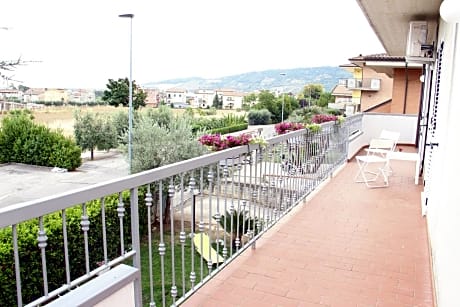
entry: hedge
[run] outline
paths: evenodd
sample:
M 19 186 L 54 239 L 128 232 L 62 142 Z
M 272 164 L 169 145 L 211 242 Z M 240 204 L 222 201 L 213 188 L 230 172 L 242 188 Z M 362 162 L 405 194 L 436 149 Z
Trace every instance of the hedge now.
M 58 167 L 73 170 L 81 165 L 81 149 L 77 146 L 73 140 L 56 131 L 52 131 L 43 125 L 38 125 L 33 122 L 31 113 L 26 111 L 16 111 L 10 113 L 2 119 L 2 124 L 0 128 L 0 163 L 5 163 L 12 162 L 43 166 Z
M 220 133 L 221 134 L 226 134 L 239 131 L 244 130 L 248 128 L 248 124 L 246 123 L 242 124 L 240 124 L 231 126 L 213 129 L 209 130 L 209 133 L 212 134 Z

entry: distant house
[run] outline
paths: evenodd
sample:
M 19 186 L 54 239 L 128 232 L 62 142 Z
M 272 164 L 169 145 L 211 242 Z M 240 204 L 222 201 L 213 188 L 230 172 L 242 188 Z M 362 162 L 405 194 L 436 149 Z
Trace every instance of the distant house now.
M 43 94 L 45 90 L 41 88 L 29 88 L 28 90 L 24 92 L 23 97 L 23 101 L 26 103 L 35 103 L 43 100 Z
M 200 89 L 195 91 L 195 94 L 194 105 L 200 108 L 207 108 L 212 107 L 214 98 L 215 96 L 215 91 L 213 90 L 204 89 Z
M 218 89 L 217 88 L 216 93 L 218 96 L 222 101 L 222 108 L 225 109 L 238 109 L 242 108 L 243 102 L 243 101 L 245 94 L 240 92 L 238 92 L 232 89 Z
M 187 91 L 185 89 L 177 88 L 172 88 L 165 91 L 165 103 L 170 105 L 171 104 L 186 104 L 186 95 Z
M 49 88 L 45 88 L 45 90 L 43 94 L 43 98 L 41 100 L 45 102 L 59 102 L 68 103 L 69 101 L 69 97 L 68 92 L 66 89 L 56 88 L 51 89 Z
M 12 88 L 8 89 L 0 89 L 0 100 L 7 101 L 11 101 L 22 102 L 23 98 L 23 94 L 21 91 L 14 89 L 10 89 Z
M 96 101 L 96 98 L 95 91 L 90 89 L 72 89 L 68 91 L 69 95 L 69 102 L 82 103 L 82 104 Z
M 354 105 L 352 101 L 352 90 L 348 89 L 344 83 L 342 83 L 337 85 L 332 89 L 331 94 L 335 99 L 334 103 L 329 103 L 328 106 L 330 108 L 345 110 L 346 114 L 353 114 L 355 109 Z
M 341 65 L 341 67 L 353 73 L 353 78 L 342 80 L 347 89 L 352 90 L 352 101 L 351 105 L 355 106 L 355 111 L 408 114 L 418 114 L 419 110 L 421 86 L 420 77 L 422 74 L 422 64 L 414 63 L 406 63 L 406 58 L 402 56 L 389 56 L 385 54 L 376 54 L 374 55 L 360 56 L 348 59 L 351 64 Z
M 147 94 L 146 102 L 146 106 L 155 108 L 158 107 L 158 106 L 160 102 L 160 91 L 157 89 L 145 88 L 141 89 Z

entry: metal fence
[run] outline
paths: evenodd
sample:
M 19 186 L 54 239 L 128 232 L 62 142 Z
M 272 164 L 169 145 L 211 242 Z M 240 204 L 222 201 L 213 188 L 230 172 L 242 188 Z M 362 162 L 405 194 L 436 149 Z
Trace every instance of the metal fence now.
M 10 253 L 9 270 L 3 270 L 3 276 L 15 288 L 6 290 L 7 281 L 3 280 L 2 290 L 9 295 L 0 296 L 0 305 L 40 305 L 53 300 L 120 263 L 129 263 L 142 270 L 142 279 L 135 282 L 137 305 L 163 306 L 180 304 L 196 290 L 248 247 L 256 248 L 256 239 L 299 203 L 339 166 L 346 161 L 350 124 L 358 125 L 348 118 L 344 124 L 324 123 L 320 132 L 314 133 L 304 129 L 267 139 L 267 146 L 255 144 L 225 150 L 66 193 L 0 209 L 0 253 L 5 248 Z M 35 247 L 27 246 L 25 236 Z

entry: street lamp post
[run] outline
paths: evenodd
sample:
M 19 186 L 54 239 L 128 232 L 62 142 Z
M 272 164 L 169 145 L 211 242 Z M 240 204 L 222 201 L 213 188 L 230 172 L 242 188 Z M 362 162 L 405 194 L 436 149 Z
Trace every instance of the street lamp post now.
M 284 89 L 282 94 L 283 94 L 282 104 L 281 115 L 281 117 L 282 121 L 280 122 L 284 122 L 284 110 L 285 100 Z M 284 77 L 285 75 L 286 77 L 286 73 L 283 72 L 279 74 Z
M 122 14 L 118 16 L 121 18 L 130 18 L 130 39 L 129 72 L 129 94 L 128 119 L 129 123 L 128 132 L 128 155 L 129 171 L 130 175 L 132 171 L 132 140 L 133 118 L 133 109 L 132 74 L 132 21 L 135 14 Z

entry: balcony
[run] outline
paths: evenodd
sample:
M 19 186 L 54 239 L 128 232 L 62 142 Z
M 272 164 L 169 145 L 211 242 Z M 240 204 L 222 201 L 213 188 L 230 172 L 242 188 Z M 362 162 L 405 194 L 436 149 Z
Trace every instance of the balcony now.
M 4 243 L 11 249 L 10 268 L 2 273 L 6 278 L 17 281 L 12 291 L 15 302 L 7 301 L 8 305 L 68 305 L 104 303 L 111 306 L 132 304 L 157 305 L 215 306 L 231 305 L 254 306 L 262 302 L 281 305 L 295 305 L 322 304 L 326 306 L 341 306 L 365 304 L 376 306 L 433 305 L 425 223 L 420 214 L 420 187 L 413 183 L 413 165 L 409 162 L 396 162 L 389 189 L 371 190 L 352 181 L 357 166 L 346 162 L 387 124 L 401 131 L 401 143 L 409 144 L 416 138 L 412 128 L 417 117 L 372 114 L 349 117 L 342 128 L 330 123 L 323 125 L 321 133 L 313 134 L 303 130 L 270 138 L 266 147 L 256 145 L 234 148 L 55 196 L 11 206 L 0 211 L 0 226 L 10 231 L 12 241 Z M 22 244 L 25 223 L 34 223 L 34 245 L 27 248 Z M 58 246 L 64 250 L 62 260 L 55 260 L 53 252 Z M 59 223 L 50 223 L 50 213 L 59 216 Z M 63 265 L 56 271 L 56 263 Z
M 370 78 L 366 78 L 358 79 L 350 78 L 348 79 L 344 79 L 340 80 L 340 83 L 344 85 L 349 89 L 351 90 L 372 91 L 379 91 L 381 86 L 381 81 L 380 79 Z

